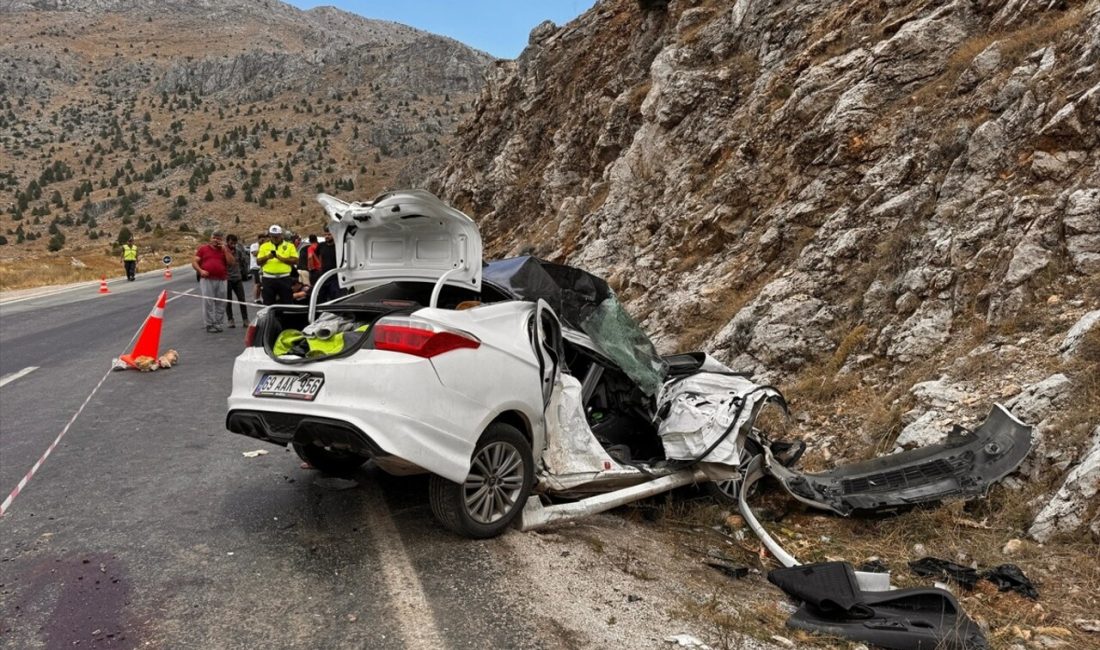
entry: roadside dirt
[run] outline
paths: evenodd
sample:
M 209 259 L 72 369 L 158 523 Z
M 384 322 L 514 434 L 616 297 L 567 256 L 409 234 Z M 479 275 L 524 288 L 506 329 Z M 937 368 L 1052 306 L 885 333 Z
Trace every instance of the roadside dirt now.
M 684 525 L 667 518 L 661 523 L 646 521 L 642 509 L 627 509 L 536 532 L 510 532 L 499 539 L 500 562 L 510 567 L 506 593 L 513 594 L 516 603 L 529 603 L 529 615 L 540 623 L 546 648 L 681 648 L 670 638 L 687 635 L 712 648 L 762 649 L 780 646 L 761 642 L 736 630 L 753 631 L 759 626 L 757 610 L 783 599 L 757 572 L 742 579 L 733 579 L 702 563 L 708 549 L 721 550 L 730 540 L 715 531 L 699 530 L 682 535 Z M 771 634 L 785 634 L 780 625 Z

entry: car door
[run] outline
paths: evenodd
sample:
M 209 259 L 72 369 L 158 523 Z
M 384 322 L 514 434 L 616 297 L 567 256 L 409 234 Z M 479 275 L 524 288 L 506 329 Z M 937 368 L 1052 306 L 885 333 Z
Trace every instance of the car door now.
M 534 317 L 534 325 L 532 329 L 532 344 L 539 363 L 540 377 L 544 411 L 549 404 L 558 375 L 561 370 L 563 345 L 561 325 L 557 316 L 547 302 L 541 299 L 537 301 Z

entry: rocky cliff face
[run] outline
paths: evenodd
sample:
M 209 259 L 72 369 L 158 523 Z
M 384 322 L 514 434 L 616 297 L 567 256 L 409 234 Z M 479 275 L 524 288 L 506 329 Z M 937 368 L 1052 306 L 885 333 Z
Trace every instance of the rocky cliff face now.
M 1096 329 L 1067 357 L 1067 336 L 1100 302 L 1100 2 L 858 0 L 853 2 L 681 1 L 665 3 L 606 0 L 564 28 L 545 23 L 532 32 L 530 46 L 516 62 L 497 62 L 469 121 L 453 143 L 450 162 L 431 180 L 436 190 L 480 218 L 488 252 L 498 255 L 531 252 L 584 267 L 608 277 L 665 351 L 703 346 L 739 369 L 787 386 L 817 413 L 798 415 L 819 448 L 857 456 L 892 444 L 920 444 L 942 436 L 954 421 L 971 425 L 994 400 L 1009 400 L 1039 428 L 1031 476 L 1049 492 L 1086 452 L 1089 432 L 1100 419 L 1099 355 Z

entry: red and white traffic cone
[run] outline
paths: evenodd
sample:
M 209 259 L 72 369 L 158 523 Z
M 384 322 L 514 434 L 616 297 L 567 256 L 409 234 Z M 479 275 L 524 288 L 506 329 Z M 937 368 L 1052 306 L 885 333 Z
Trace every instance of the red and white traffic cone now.
M 172 276 L 171 269 L 166 267 L 164 275 L 164 280 L 168 280 L 172 279 Z
M 120 355 L 119 359 L 129 367 L 137 368 L 135 360 L 141 357 L 148 357 L 154 360 L 158 358 L 159 339 L 161 334 L 164 312 L 166 304 L 166 291 L 162 291 L 153 309 L 145 321 L 144 325 L 132 352 Z
M 101 279 L 99 290 L 99 294 L 105 294 L 110 292 L 107 283 L 105 275 Z

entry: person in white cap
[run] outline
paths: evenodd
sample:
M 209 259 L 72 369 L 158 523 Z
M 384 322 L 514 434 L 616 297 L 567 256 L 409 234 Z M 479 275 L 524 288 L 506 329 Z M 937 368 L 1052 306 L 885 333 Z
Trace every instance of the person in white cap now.
M 289 304 L 293 302 L 293 293 L 291 287 L 291 273 L 298 261 L 298 254 L 293 244 L 284 241 L 282 227 L 273 224 L 268 230 L 269 240 L 261 245 L 257 254 L 257 261 L 261 267 L 262 283 L 262 295 L 264 304 Z

